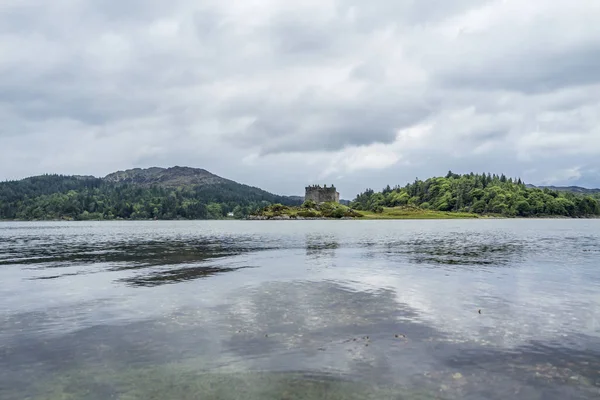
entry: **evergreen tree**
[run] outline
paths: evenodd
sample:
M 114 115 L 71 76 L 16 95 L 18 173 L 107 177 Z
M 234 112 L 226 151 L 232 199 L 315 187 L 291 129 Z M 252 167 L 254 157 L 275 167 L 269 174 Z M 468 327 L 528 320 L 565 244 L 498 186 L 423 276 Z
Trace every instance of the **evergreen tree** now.
M 198 186 L 186 186 L 178 188 L 144 187 L 135 185 L 107 183 L 99 179 L 89 178 L 68 177 L 57 175 L 45 175 L 17 181 L 0 182 L 0 219 L 42 220 L 57 219 L 151 219 L 194 219 L 221 218 L 233 209 L 236 217 L 242 218 L 251 211 L 273 203 L 296 205 L 301 202 L 288 198 L 269 194 L 260 190 L 231 182 L 219 184 Z
M 373 210 L 379 207 L 390 207 L 412 205 L 443 211 L 468 211 L 481 214 L 486 213 L 500 214 L 506 216 L 534 216 L 557 215 L 574 217 L 600 215 L 600 194 L 594 197 L 565 192 L 559 192 L 548 189 L 527 188 L 520 179 L 507 179 L 505 175 L 477 174 L 458 175 L 449 171 L 445 177 L 432 178 L 422 181 L 418 179 L 400 189 L 388 192 L 387 190 L 377 193 L 370 190 L 360 193 L 350 205 L 357 210 Z

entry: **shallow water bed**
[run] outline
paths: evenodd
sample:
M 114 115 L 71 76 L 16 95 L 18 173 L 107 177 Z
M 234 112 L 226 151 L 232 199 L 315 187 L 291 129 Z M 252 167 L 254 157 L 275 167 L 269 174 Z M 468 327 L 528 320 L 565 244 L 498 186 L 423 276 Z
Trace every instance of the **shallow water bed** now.
M 0 223 L 0 398 L 5 399 L 329 399 L 565 399 L 591 399 L 600 397 L 600 220 L 480 220 L 476 221 L 117 222 L 53 223 Z

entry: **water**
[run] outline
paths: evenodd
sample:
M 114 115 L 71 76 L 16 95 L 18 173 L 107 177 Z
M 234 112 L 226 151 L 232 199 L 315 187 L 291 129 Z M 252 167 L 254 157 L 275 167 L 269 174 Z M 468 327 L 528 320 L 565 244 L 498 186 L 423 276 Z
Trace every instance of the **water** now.
M 0 223 L 0 399 L 507 399 L 591 399 L 600 398 L 600 220 L 463 220 L 457 221 L 290 221 Z

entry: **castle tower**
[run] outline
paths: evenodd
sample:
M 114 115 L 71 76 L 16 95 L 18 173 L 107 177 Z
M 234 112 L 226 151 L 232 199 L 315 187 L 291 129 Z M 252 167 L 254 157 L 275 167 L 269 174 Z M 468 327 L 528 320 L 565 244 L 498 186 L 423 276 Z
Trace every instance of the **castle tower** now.
M 322 187 L 318 185 L 313 185 L 305 187 L 305 201 L 311 200 L 318 204 L 325 202 L 334 202 L 339 203 L 339 194 L 336 190 L 335 186 L 328 187 L 325 185 Z

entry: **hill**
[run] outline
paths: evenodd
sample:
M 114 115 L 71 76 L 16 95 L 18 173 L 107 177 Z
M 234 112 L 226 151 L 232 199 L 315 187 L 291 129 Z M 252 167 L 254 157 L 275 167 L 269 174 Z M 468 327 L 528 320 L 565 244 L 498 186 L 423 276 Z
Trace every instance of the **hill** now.
M 600 194 L 587 194 L 529 187 L 519 179 L 508 178 L 503 175 L 479 174 L 470 174 L 460 175 L 450 172 L 444 177 L 434 177 L 423 181 L 417 180 L 403 187 L 396 186 L 392 189 L 388 186 L 379 193 L 369 189 L 357 196 L 351 205 L 354 209 L 382 213 L 386 207 L 414 206 L 426 210 L 433 210 L 447 212 L 464 212 L 482 215 L 499 215 L 507 217 L 553 216 L 574 217 L 600 216 Z
M 72 219 L 76 220 L 97 219 L 220 219 L 233 212 L 236 218 L 241 218 L 256 210 L 275 203 L 290 205 L 298 205 L 303 202 L 299 199 L 272 194 L 263 190 L 220 177 L 205 170 L 185 167 L 134 169 L 112 173 L 103 178 L 84 176 L 46 175 L 0 183 L 0 219 L 34 220 L 55 219 Z
M 120 184 L 133 184 L 145 186 L 175 187 L 205 185 L 215 185 L 234 182 L 215 175 L 203 169 L 176 166 L 171 168 L 160 168 L 156 167 L 145 169 L 138 168 L 124 171 L 120 171 L 107 175 L 104 179 L 105 182 Z
M 585 188 L 577 186 L 536 186 L 529 184 L 526 187 L 531 188 L 548 189 L 554 191 L 563 192 L 567 192 L 581 194 L 587 194 L 589 195 L 600 194 L 600 188 Z

